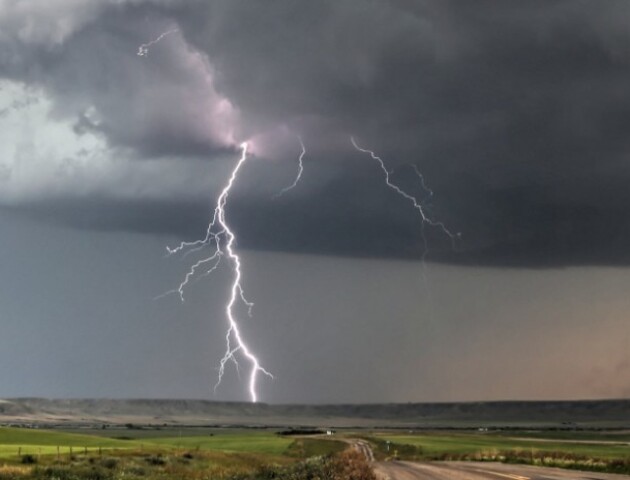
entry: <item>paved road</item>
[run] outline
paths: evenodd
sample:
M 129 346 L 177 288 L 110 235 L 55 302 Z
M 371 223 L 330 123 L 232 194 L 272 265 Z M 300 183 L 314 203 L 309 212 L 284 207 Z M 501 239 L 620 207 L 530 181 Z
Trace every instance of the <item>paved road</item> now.
M 384 480 L 530 480 L 628 480 L 630 476 L 609 474 L 601 474 L 589 472 L 581 472 L 561 469 L 520 465 L 513 465 L 485 462 L 441 462 L 423 463 L 395 461 L 391 462 L 374 462 L 374 469 L 379 479 Z

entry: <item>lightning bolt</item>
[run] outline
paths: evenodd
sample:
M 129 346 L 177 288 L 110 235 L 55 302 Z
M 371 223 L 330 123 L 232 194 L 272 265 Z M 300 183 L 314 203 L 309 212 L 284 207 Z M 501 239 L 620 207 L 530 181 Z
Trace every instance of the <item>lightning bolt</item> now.
M 298 162 L 299 164 L 297 176 L 292 184 L 282 189 L 281 191 L 274 195 L 274 198 L 277 198 L 283 195 L 289 191 L 295 188 L 301 179 L 304 170 L 303 159 L 306 153 L 306 149 L 302 139 L 299 135 L 298 138 L 301 148 L 301 154 L 299 155 Z
M 139 56 L 148 56 L 149 48 L 150 47 L 156 44 L 169 35 L 178 32 L 178 28 L 174 28 L 163 33 L 153 40 L 139 46 L 137 54 Z
M 415 164 L 411 164 L 411 166 L 414 171 L 420 180 L 422 189 L 430 196 L 428 197 L 433 197 L 434 193 L 433 190 L 426 185 L 425 179 L 423 175 Z
M 231 190 L 238 176 L 239 171 L 248 159 L 248 145 L 245 141 L 241 146 L 241 156 L 217 200 L 212 219 L 209 224 L 204 238 L 191 242 L 182 242 L 175 248 L 167 248 L 168 254 L 173 255 L 182 252 L 184 256 L 207 247 L 213 247 L 212 253 L 193 264 L 178 287 L 162 295 L 166 295 L 170 293 L 177 293 L 184 302 L 184 290 L 193 280 L 209 275 L 218 268 L 223 258 L 228 262 L 233 272 L 233 278 L 230 289 L 230 295 L 224 311 L 229 324 L 225 335 L 226 345 L 226 350 L 219 364 L 217 381 L 214 387 L 215 393 L 222 381 L 225 371 L 226 364 L 231 361 L 235 364 L 238 372 L 240 372 L 239 363 L 236 355 L 240 353 L 251 365 L 248 384 L 250 397 L 252 402 L 257 402 L 258 398 L 257 389 L 257 379 L 259 372 L 273 379 L 272 374 L 262 367 L 258 359 L 244 341 L 234 309 L 240 303 L 247 307 L 250 317 L 252 312 L 253 304 L 246 299 L 242 283 L 241 260 L 235 249 L 236 236 L 226 221 L 225 207 Z
M 459 233 L 454 233 L 449 230 L 443 222 L 432 220 L 427 214 L 424 207 L 417 198 L 403 190 L 391 181 L 390 172 L 386 167 L 384 161 L 372 151 L 361 147 L 357 143 L 354 137 L 350 137 L 350 141 L 356 150 L 363 153 L 369 154 L 371 158 L 377 161 L 384 175 L 386 185 L 400 196 L 407 200 L 419 213 L 422 221 L 422 237 L 425 248 L 422 258 L 424 260 L 427 253 L 427 241 L 425 236 L 424 227 L 427 225 L 437 228 L 450 238 L 454 247 L 455 240 L 462 235 Z M 423 189 L 432 197 L 433 191 L 425 185 L 424 177 L 414 164 L 414 168 L 421 181 Z

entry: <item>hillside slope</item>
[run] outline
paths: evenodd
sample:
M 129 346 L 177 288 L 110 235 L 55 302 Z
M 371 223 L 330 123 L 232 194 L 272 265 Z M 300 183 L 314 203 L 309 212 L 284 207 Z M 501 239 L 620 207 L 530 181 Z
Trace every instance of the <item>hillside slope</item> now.
M 163 424 L 281 426 L 301 425 L 352 426 L 433 427 L 520 426 L 536 425 L 556 428 L 630 426 L 630 400 L 572 401 L 532 401 L 444 403 L 367 404 L 315 405 L 272 405 L 260 403 L 216 402 L 201 400 L 126 399 L 63 399 L 17 398 L 0 401 L 0 424 L 20 423 L 69 424 L 129 423 L 159 425 Z

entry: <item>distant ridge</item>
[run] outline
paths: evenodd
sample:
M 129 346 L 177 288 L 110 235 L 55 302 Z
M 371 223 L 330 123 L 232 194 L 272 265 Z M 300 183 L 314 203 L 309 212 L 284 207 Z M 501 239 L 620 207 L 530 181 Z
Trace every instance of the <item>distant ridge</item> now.
M 301 405 L 273 405 L 261 403 L 221 402 L 202 400 L 130 399 L 66 399 L 14 398 L 0 401 L 0 424 L 106 424 L 181 425 L 318 426 L 325 425 L 342 427 L 347 426 L 367 427 L 374 426 L 400 428 L 473 428 L 479 426 L 544 426 L 550 428 L 630 428 L 630 400 L 540 401 L 512 401 L 433 403 Z

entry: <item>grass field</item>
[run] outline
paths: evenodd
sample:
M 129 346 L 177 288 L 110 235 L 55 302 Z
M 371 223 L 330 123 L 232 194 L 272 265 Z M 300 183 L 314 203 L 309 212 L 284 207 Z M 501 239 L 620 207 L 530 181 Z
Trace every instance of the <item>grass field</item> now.
M 282 437 L 270 432 L 254 432 L 242 433 L 239 432 L 235 433 L 222 433 L 211 436 L 194 436 L 147 438 L 141 440 L 146 445 L 152 445 L 171 448 L 182 448 L 192 450 L 209 450 L 229 452 L 243 452 L 258 453 L 274 455 L 280 455 L 285 453 L 294 440 L 292 438 Z M 134 443 L 138 443 L 137 439 Z
M 524 431 L 493 432 L 492 435 L 507 437 L 517 437 L 522 438 L 559 440 L 580 441 L 610 442 L 613 443 L 630 443 L 630 432 L 625 430 L 621 431 L 584 431 L 562 430 L 538 431 Z
M 227 479 L 257 480 L 261 479 L 330 478 L 324 476 L 335 470 L 343 472 L 347 465 L 356 465 L 356 459 L 347 459 L 346 443 L 319 438 L 277 435 L 275 431 L 214 429 L 190 432 L 186 429 L 140 430 L 113 429 L 109 431 L 84 430 L 80 433 L 44 430 L 11 428 L 0 428 L 0 480 L 118 480 L 122 478 L 129 480 L 185 478 L 191 480 Z M 370 472 L 366 463 L 362 468 Z
M 140 447 L 140 443 L 106 438 L 101 438 L 91 435 L 82 435 L 53 431 L 12 428 L 0 428 L 0 458 L 8 458 L 26 454 L 37 455 L 48 455 L 67 454 L 71 452 L 88 451 L 119 449 L 131 449 Z
M 111 451 L 153 450 L 160 451 L 209 451 L 231 453 L 248 453 L 275 456 L 299 457 L 304 458 L 316 455 L 324 455 L 340 451 L 345 447 L 343 443 L 311 438 L 295 438 L 276 435 L 274 431 L 214 429 L 190 432 L 173 429 L 167 430 L 127 430 L 109 431 L 95 430 L 88 433 L 75 433 L 60 431 L 36 430 L 13 428 L 0 428 L 0 458 L 8 458 L 26 454 L 37 455 L 57 455 L 59 446 L 60 454 L 93 452 L 100 450 Z
M 81 447 L 85 446 L 94 447 L 100 446 L 104 448 L 128 448 L 127 442 L 115 439 L 85 434 L 67 433 L 59 431 L 30 429 L 12 428 L 0 428 L 0 444 L 9 445 L 25 445 L 54 446 L 60 445 Z

